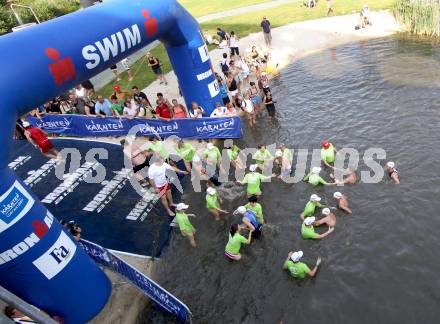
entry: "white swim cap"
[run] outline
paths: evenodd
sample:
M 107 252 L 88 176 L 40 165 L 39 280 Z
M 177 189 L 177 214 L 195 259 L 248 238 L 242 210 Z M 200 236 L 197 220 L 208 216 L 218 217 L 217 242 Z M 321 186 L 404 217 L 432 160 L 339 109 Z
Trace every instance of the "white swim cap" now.
M 306 219 L 305 217 L 304 223 L 307 227 L 308 226 L 312 225 L 315 221 L 316 218 L 314 217 L 307 217 Z
M 235 214 L 245 214 L 247 210 L 246 207 L 242 206 L 239 206 L 234 213 Z
M 252 164 L 254 165 L 250 165 L 249 169 L 251 172 L 255 172 L 257 170 L 258 166 L 257 164 Z
M 216 189 L 212 188 L 213 187 L 208 187 L 207 189 L 207 193 L 210 195 L 214 195 L 216 193 Z
M 30 126 L 31 124 L 27 121 L 23 121 L 22 124 L 24 128 L 26 128 Z
M 312 194 L 310 198 L 310 201 L 314 202 L 318 202 L 322 200 L 321 199 L 318 195 L 314 194 Z
M 313 167 L 311 171 L 311 173 L 315 174 L 319 174 L 321 170 L 321 168 L 319 167 Z
M 192 162 L 199 163 L 201 160 L 199 156 L 198 155 L 194 155 L 192 161 Z
M 298 252 L 294 252 L 291 256 L 291 260 L 294 262 L 297 262 L 302 258 L 303 254 L 303 252 L 301 251 L 296 251 Z
M 338 192 L 335 192 L 333 196 L 335 199 L 339 199 L 342 198 L 342 193 Z
M 395 166 L 395 163 L 391 161 L 387 163 L 387 167 L 392 168 L 396 167 Z
M 183 203 L 179 203 L 178 205 L 177 203 L 176 210 L 181 211 L 179 210 L 184 210 L 189 208 L 189 205 L 187 205 Z
M 330 213 L 330 209 L 329 208 L 325 208 L 322 210 L 322 214 L 325 215 L 329 215 Z
M 283 154 L 281 150 L 277 150 L 275 153 L 275 157 L 278 157 L 276 158 L 281 157 L 282 157 Z
M 207 146 L 208 150 L 210 150 L 214 148 L 214 144 L 212 143 L 208 143 Z

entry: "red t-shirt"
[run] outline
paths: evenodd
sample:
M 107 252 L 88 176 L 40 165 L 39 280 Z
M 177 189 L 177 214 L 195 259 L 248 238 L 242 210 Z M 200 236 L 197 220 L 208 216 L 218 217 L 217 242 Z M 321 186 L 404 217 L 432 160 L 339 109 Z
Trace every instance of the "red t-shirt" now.
M 163 118 L 168 118 L 168 119 L 172 118 L 172 116 L 170 108 L 166 103 L 160 103 L 156 108 L 156 114 Z

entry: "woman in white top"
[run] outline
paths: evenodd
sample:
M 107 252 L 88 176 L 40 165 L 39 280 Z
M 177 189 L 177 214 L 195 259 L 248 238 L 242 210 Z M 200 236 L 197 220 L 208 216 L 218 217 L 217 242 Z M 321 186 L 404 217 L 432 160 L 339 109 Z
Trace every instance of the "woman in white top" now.
M 128 118 L 131 119 L 137 117 L 139 111 L 136 103 L 133 98 L 130 102 L 130 100 L 126 100 L 124 103 L 123 115 Z
M 193 102 L 191 106 L 191 109 L 188 110 L 190 118 L 195 119 L 202 118 L 204 113 L 205 113 L 204 109 L 201 107 L 195 102 Z
M 254 107 L 252 101 L 251 101 L 249 92 L 247 92 L 241 106 L 246 113 L 247 118 L 249 125 L 251 128 L 255 125 L 256 121 L 256 116 Z

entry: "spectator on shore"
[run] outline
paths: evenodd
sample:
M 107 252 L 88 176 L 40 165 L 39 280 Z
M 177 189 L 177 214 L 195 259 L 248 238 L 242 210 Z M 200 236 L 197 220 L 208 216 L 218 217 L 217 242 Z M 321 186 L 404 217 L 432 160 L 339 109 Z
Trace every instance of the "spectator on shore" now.
M 265 95 L 263 102 L 265 106 L 269 116 L 272 121 L 275 117 L 276 110 L 275 106 L 275 102 L 272 97 L 272 95 L 270 91 L 268 91 Z
M 44 104 L 44 108 L 45 108 L 47 114 L 61 114 L 61 110 L 59 106 L 59 103 L 54 99 Z
M 129 63 L 129 59 L 127 58 L 124 59 L 120 61 L 121 64 L 128 76 L 128 80 L 129 82 L 133 80 L 133 77 L 130 68 Z
M 94 115 L 91 112 L 90 108 L 85 102 L 82 98 L 78 98 L 75 94 L 70 94 L 69 96 L 71 105 L 72 105 L 74 113 L 81 115 L 92 116 Z
M 258 115 L 260 114 L 262 102 L 260 91 L 258 87 L 256 86 L 255 82 L 250 82 L 250 86 L 247 93 L 253 105 L 255 110 L 255 114 Z
M 107 99 L 100 95 L 97 96 L 97 101 L 95 105 L 95 114 L 98 116 L 110 117 L 113 116 L 113 112 L 111 108 L 111 102 Z
M 238 42 L 239 39 L 238 36 L 236 36 L 234 31 L 232 31 L 229 38 L 228 43 L 230 50 L 232 60 L 235 55 L 239 55 L 239 51 Z
M 225 105 L 230 102 L 230 99 L 228 95 L 228 92 L 226 83 L 220 75 L 216 74 L 216 77 L 219 87 L 220 94 L 222 98 L 223 105 Z
M 328 17 L 330 13 L 333 13 L 334 14 L 333 4 L 333 0 L 326 0 L 327 2 L 327 15 Z
M 225 116 L 230 117 L 236 116 L 237 114 L 236 108 L 230 103 L 229 102 L 226 106 L 226 109 Z
M 166 120 L 171 120 L 173 117 L 173 111 L 169 105 L 168 100 L 167 102 L 164 98 L 160 98 L 155 102 L 157 103 L 156 110 L 156 114 L 159 119 Z
M 118 98 L 114 95 L 112 95 L 111 98 L 111 108 L 113 112 L 113 115 L 119 117 L 124 115 L 124 106 L 119 103 Z
M 205 113 L 204 109 L 195 102 L 192 102 L 191 107 L 189 111 L 189 116 L 193 119 L 195 119 L 202 118 Z
M 81 86 L 86 89 L 86 98 L 91 98 L 95 93 L 95 91 L 93 83 L 89 80 L 85 80 L 85 81 L 81 83 Z
M 271 26 L 270 21 L 265 18 L 267 17 L 263 17 L 262 21 L 261 21 L 260 25 L 263 31 L 264 40 L 266 45 L 268 48 L 272 48 L 272 43 Z
M 220 43 L 219 41 L 211 36 L 207 30 L 203 31 L 203 36 L 205 41 L 207 45 L 219 45 Z
M 114 75 L 116 79 L 116 81 L 121 81 L 121 79 L 119 75 L 118 69 L 116 64 L 115 64 L 111 66 L 110 69 Z
M 144 92 L 140 91 L 138 87 L 137 86 L 133 86 L 132 89 L 133 93 L 133 97 L 135 101 L 139 104 L 140 104 L 142 103 L 142 99 L 145 99 L 150 107 L 151 105 L 150 101 L 149 101 L 147 96 Z
M 222 29 L 218 27 L 217 30 L 217 34 L 220 38 L 222 41 L 226 41 L 228 40 L 228 36 L 226 32 Z
M 210 116 L 211 117 L 224 117 L 226 114 L 226 107 L 220 105 L 222 104 L 219 103 L 215 103 L 216 107 L 212 112 Z
M 232 99 L 234 101 L 239 92 L 239 89 L 238 84 L 233 75 L 231 72 L 229 72 L 227 77 L 226 82 L 228 88 L 228 92 Z
M 256 123 L 256 119 L 255 110 L 252 101 L 251 101 L 249 92 L 245 95 L 245 99 L 242 101 L 242 105 L 241 107 L 246 113 L 249 126 L 250 127 L 252 128 L 255 124 Z
M 164 75 L 163 74 L 161 67 L 161 64 L 158 58 L 153 56 L 149 51 L 146 56 L 148 61 L 148 66 L 151 67 L 151 68 L 153 72 L 156 76 L 157 80 L 160 81 L 160 85 L 161 84 L 165 83 L 166 86 L 168 83 Z
M 148 100 L 149 99 L 143 98 L 141 99 L 141 103 L 139 106 L 139 110 L 138 117 L 142 117 L 144 118 L 151 119 L 156 118 L 156 112 L 151 106 Z
M 81 84 L 77 84 L 79 85 L 75 86 L 74 92 L 77 97 L 79 98 L 86 99 L 87 95 L 87 92 L 85 88 L 83 88 Z
M 248 65 L 244 59 L 239 55 L 238 57 L 237 64 L 237 65 L 240 70 L 240 76 L 239 74 L 240 82 L 241 82 L 245 85 L 247 85 L 249 80 L 250 73 L 250 69 Z
M 65 100 L 60 100 L 59 106 L 62 114 L 72 114 L 74 113 L 73 108 L 70 103 L 69 101 Z
M 268 80 L 267 74 L 266 72 L 262 72 L 260 77 L 258 81 L 259 90 L 260 88 L 264 93 L 265 94 L 270 91 L 269 78 Z
M 172 112 L 175 119 L 179 119 L 188 118 L 188 114 L 185 107 L 181 104 L 175 99 L 173 99 L 172 102 Z
M 82 228 L 74 221 L 69 221 L 66 226 L 67 229 L 70 233 L 75 239 L 76 241 L 80 241 L 81 237 Z
M 227 77 L 230 69 L 228 60 L 228 56 L 227 53 L 223 53 L 221 63 L 220 61 L 220 66 L 223 73 L 225 77 Z
M 131 97 L 131 95 L 126 91 L 122 91 L 119 85 L 114 85 L 113 89 L 114 91 L 115 92 L 111 95 L 115 95 L 118 99 L 119 101 L 123 102 Z
M 128 118 L 131 119 L 132 119 L 138 116 L 139 111 L 134 99 L 130 99 L 132 100 L 126 100 L 124 103 L 123 115 Z
M 11 306 L 6 306 L 4 310 L 4 312 L 5 316 L 9 318 L 15 323 L 25 323 L 29 324 L 34 323 L 36 324 L 37 322 L 27 316 L 17 309 Z

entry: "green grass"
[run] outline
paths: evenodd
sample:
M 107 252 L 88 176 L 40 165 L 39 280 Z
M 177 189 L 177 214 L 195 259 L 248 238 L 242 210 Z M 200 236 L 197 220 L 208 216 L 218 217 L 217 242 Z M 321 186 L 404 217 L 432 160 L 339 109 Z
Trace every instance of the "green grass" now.
M 270 2 L 272 0 L 178 0 L 191 14 L 197 17 L 203 16 L 215 13 L 234 9 L 247 6 L 258 4 L 266 2 Z M 155 1 L 161 1 L 157 0 Z
M 327 12 L 326 1 L 320 0 L 316 8 L 312 9 L 308 9 L 297 3 L 284 5 L 269 9 L 211 21 L 202 24 L 202 30 L 208 30 L 212 35 L 219 25 L 228 32 L 233 31 L 238 35 L 243 37 L 253 33 L 261 31 L 260 24 L 261 18 L 264 14 L 270 20 L 272 27 L 278 27 L 292 23 L 325 17 Z M 356 0 L 340 0 L 334 2 L 334 8 L 336 15 L 342 15 L 351 14 L 355 9 L 358 13 L 362 8 L 363 2 Z M 368 3 L 370 10 L 387 9 L 391 9 L 395 0 L 369 0 Z
M 242 38 L 252 33 L 261 31 L 260 24 L 261 17 L 264 15 L 268 17 L 273 27 L 277 27 L 296 22 L 314 19 L 322 18 L 326 16 L 326 1 L 320 0 L 316 9 L 308 9 L 298 4 L 290 4 L 268 9 L 220 19 L 208 22 L 201 25 L 201 29 L 210 31 L 214 36 L 216 28 L 220 26 L 229 32 L 233 31 Z M 137 85 L 141 89 L 146 87 L 155 80 L 155 76 L 142 58 L 132 65 L 131 69 L 133 73 L 140 70 L 135 76 L 133 81 L 129 83 L 126 73 L 121 74 L 122 80 L 118 82 L 122 89 L 131 89 L 132 85 Z M 360 11 L 364 2 L 357 0 L 338 0 L 333 2 L 336 15 L 342 15 L 351 14 L 353 10 Z M 166 73 L 172 70 L 169 60 L 164 47 L 161 45 L 150 51 L 157 56 L 164 65 L 162 67 L 163 72 Z M 368 0 L 369 10 L 389 9 L 393 7 L 395 0 Z M 97 93 L 107 96 L 111 95 L 114 83 L 110 83 Z M 182 0 L 181 2 L 193 3 L 196 4 L 197 0 Z M 208 0 L 198 0 L 203 3 L 208 3 Z M 241 4 L 251 0 L 247 0 L 240 2 L 236 2 Z M 229 0 L 217 0 L 223 2 L 229 2 Z

